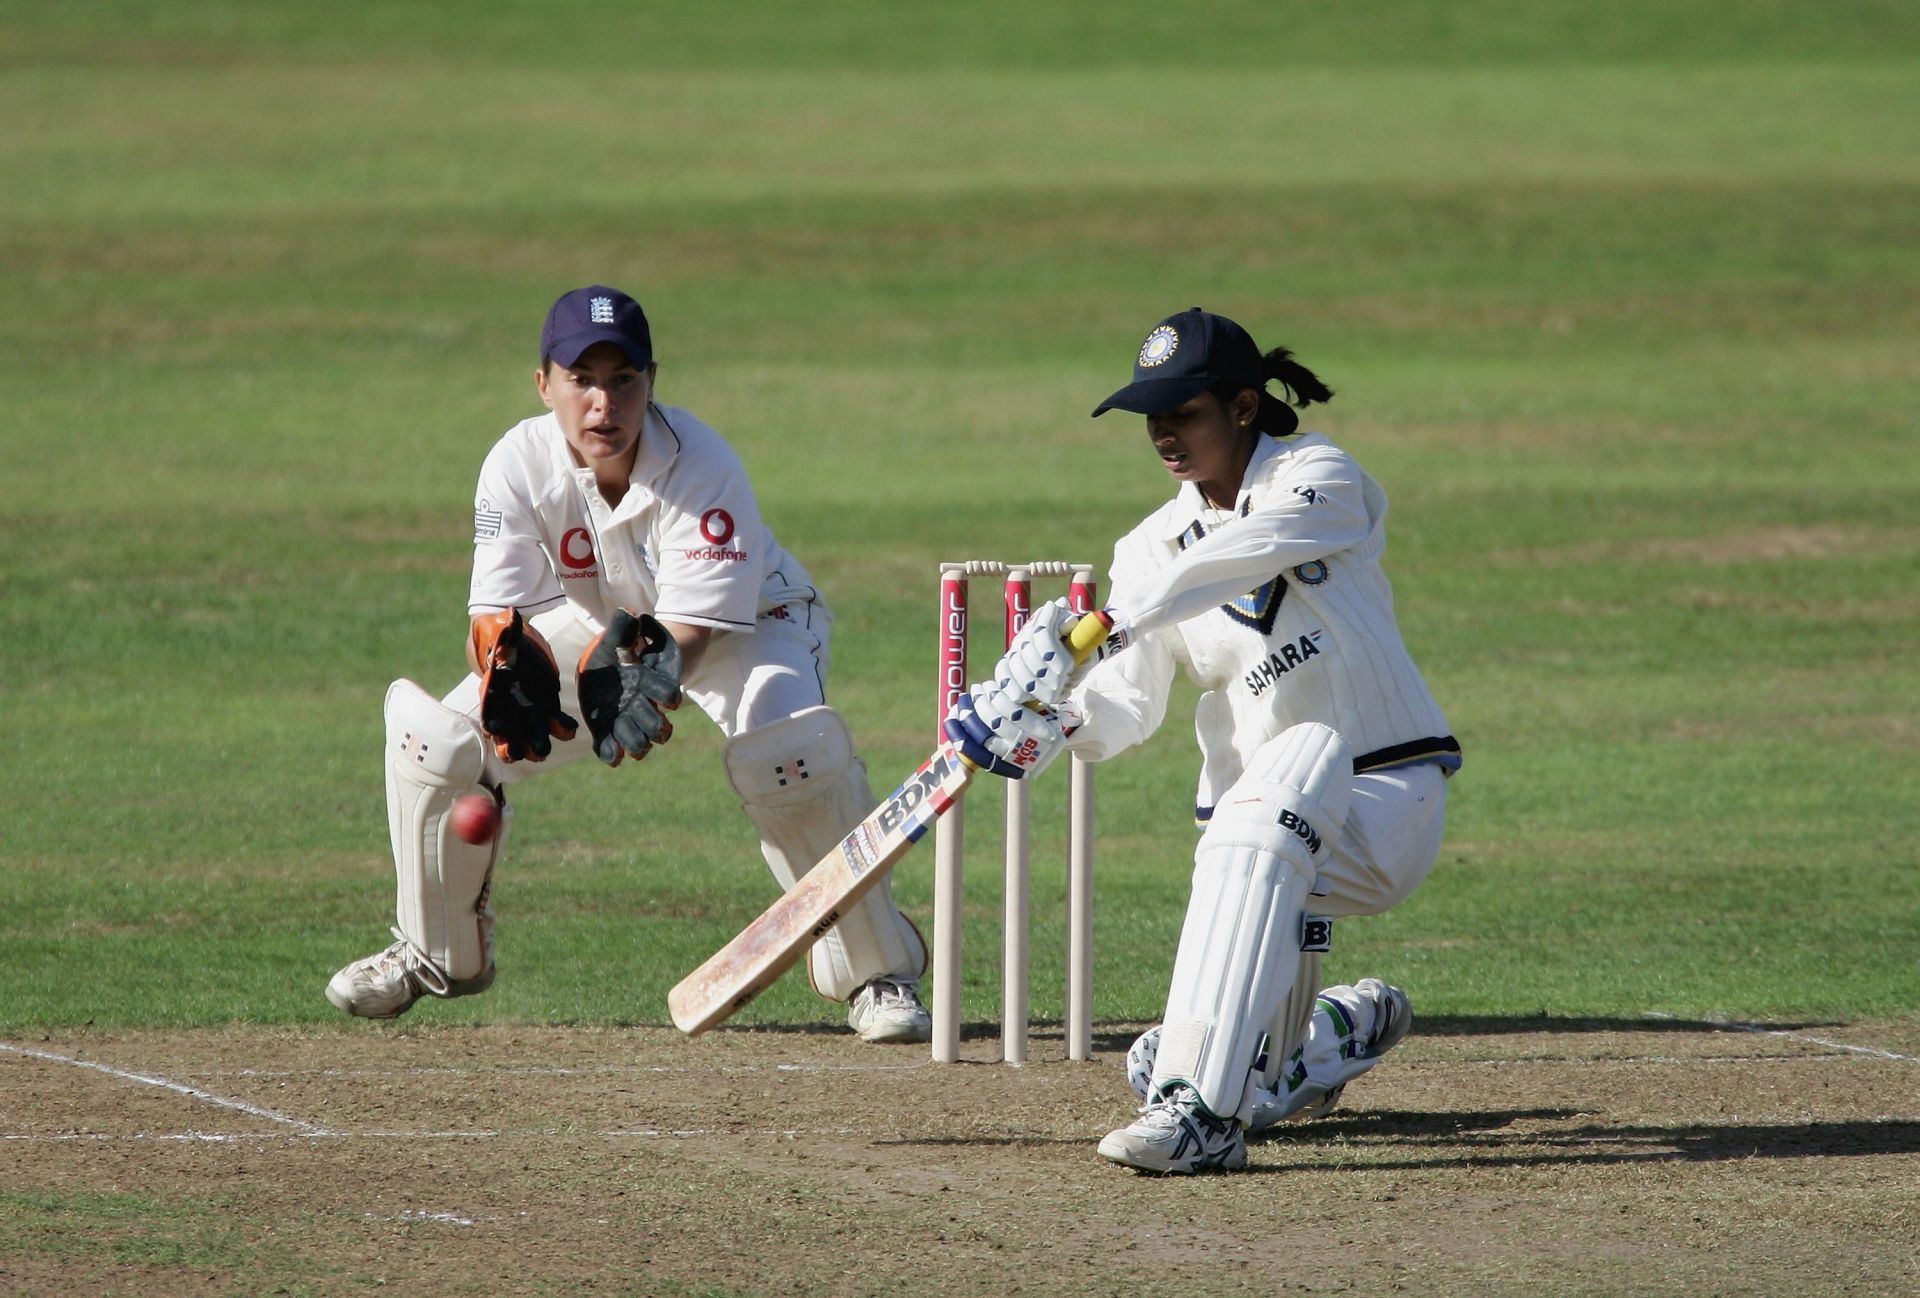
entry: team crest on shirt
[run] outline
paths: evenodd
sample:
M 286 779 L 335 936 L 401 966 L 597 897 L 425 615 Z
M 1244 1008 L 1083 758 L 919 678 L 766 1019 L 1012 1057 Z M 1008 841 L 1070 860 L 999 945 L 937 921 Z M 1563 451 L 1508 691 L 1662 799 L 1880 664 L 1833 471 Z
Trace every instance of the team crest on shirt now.
M 1173 356 L 1178 348 L 1180 340 L 1177 331 L 1170 326 L 1162 325 L 1155 328 L 1147 337 L 1138 353 L 1137 364 L 1143 368 L 1152 368 L 1163 364 Z
M 1277 575 L 1252 591 L 1220 606 L 1221 611 L 1234 621 L 1257 631 L 1263 636 L 1270 635 L 1288 587 L 1281 573 Z M 1194 519 L 1176 541 L 1180 550 L 1184 550 L 1208 533 L 1200 519 Z M 1251 498 L 1241 504 L 1240 516 L 1245 516 L 1251 509 Z

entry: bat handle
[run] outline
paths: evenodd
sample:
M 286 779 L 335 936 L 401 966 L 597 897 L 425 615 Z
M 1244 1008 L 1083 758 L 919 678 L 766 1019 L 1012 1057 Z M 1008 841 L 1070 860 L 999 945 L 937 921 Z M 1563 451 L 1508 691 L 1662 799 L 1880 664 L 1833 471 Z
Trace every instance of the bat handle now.
M 1068 631 L 1067 644 L 1073 654 L 1076 665 L 1083 663 L 1092 655 L 1107 638 L 1113 627 L 1113 618 L 1103 610 L 1093 610 L 1081 616 Z

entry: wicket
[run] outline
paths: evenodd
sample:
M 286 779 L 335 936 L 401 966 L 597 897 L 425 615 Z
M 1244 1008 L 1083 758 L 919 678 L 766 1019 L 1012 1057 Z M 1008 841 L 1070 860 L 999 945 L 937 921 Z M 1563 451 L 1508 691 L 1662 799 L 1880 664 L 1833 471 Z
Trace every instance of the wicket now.
M 1084 614 L 1097 608 L 1092 565 L 1044 560 L 1023 564 L 972 560 L 943 563 L 940 568 L 940 639 L 937 731 L 957 699 L 968 687 L 969 578 L 976 575 L 1005 576 L 1005 643 L 1009 644 L 1032 612 L 1031 578 L 1068 577 L 1070 609 Z M 1068 839 L 1068 958 L 1065 1036 L 1069 1060 L 1091 1058 L 1092 879 L 1094 784 L 1091 763 L 1071 757 Z M 936 821 L 931 1058 L 936 1062 L 957 1062 L 959 1041 L 964 853 L 963 803 Z M 1028 1059 L 1029 989 L 1029 787 L 1020 780 L 1006 782 L 1005 900 L 1003 945 L 1002 1054 L 1006 1063 L 1018 1064 Z

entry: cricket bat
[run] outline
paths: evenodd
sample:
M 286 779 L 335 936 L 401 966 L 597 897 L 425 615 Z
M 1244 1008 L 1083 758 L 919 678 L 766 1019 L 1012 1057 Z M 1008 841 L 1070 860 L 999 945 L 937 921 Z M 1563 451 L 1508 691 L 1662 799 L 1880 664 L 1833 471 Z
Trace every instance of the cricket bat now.
M 736 1013 L 788 969 L 855 904 L 871 890 L 956 801 L 978 772 L 953 743 L 944 741 L 920 767 L 844 837 L 832 851 L 732 940 L 674 987 L 667 998 L 672 1022 L 687 1036 L 697 1036 Z M 1077 662 L 1084 662 L 1105 639 L 1111 623 L 1104 613 L 1094 613 L 1077 620 L 1067 638 Z

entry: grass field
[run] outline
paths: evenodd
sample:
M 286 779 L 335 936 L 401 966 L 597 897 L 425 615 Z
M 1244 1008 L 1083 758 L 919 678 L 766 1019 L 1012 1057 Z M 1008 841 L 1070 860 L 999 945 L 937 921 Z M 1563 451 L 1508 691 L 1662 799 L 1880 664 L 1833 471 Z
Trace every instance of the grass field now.
M 1155 319 L 1197 301 L 1293 348 L 1340 392 L 1316 423 L 1356 452 L 1394 498 L 1389 565 L 1405 633 L 1466 749 L 1440 867 L 1400 911 L 1342 925 L 1330 972 L 1393 978 L 1434 1024 L 1679 1021 L 1832 1027 L 1902 1059 L 1920 1015 L 1920 666 L 1920 19 L 1900 3 L 1391 3 L 1344 11 L 1290 4 L 724 6 L 150 4 L 0 4 L 0 682 L 0 1038 L 245 1029 L 353 1045 L 407 1034 L 340 1020 L 319 993 L 334 967 L 383 944 L 391 890 L 379 764 L 381 692 L 400 674 L 442 690 L 460 674 L 472 475 L 495 435 L 530 412 L 539 315 L 559 290 L 598 279 L 631 288 L 655 321 L 663 399 L 699 411 L 743 452 L 770 520 L 836 605 L 835 694 L 883 787 L 921 757 L 932 725 L 934 563 L 962 553 L 1108 557 L 1111 541 L 1168 492 L 1135 419 L 1088 420 Z M 565 1025 L 590 1033 L 664 1024 L 664 991 L 766 902 L 771 885 L 720 771 L 718 738 L 695 721 L 642 770 L 578 770 L 521 788 L 513 851 L 496 884 L 502 977 L 490 994 L 416 1012 L 454 1037 Z M 1102 770 L 1095 1017 L 1134 1025 L 1158 1014 L 1185 894 L 1194 751 L 1178 702 L 1162 735 Z M 976 829 L 965 1018 L 995 1020 L 999 897 Z M 1059 1018 L 1063 879 L 1044 865 L 1035 881 L 1037 1014 Z M 835 1012 L 790 977 L 741 1016 L 769 1028 L 829 1024 Z M 1060 784 L 1037 795 L 1039 860 L 1059 859 Z M 928 928 L 930 860 L 901 868 L 901 904 Z M 0 1267 L 58 1251 L 0 1223 Z M 1917 1218 L 1911 1197 L 1874 1218 L 1893 1240 Z M 1862 1116 L 1914 1125 L 1910 1060 L 1904 1102 Z M 215 1249 L 205 1266 L 247 1290 L 244 1264 Z M 1646 1291 L 1594 1272 L 1591 1292 Z

